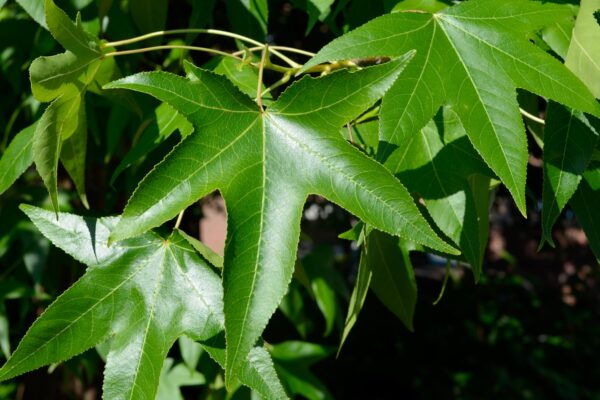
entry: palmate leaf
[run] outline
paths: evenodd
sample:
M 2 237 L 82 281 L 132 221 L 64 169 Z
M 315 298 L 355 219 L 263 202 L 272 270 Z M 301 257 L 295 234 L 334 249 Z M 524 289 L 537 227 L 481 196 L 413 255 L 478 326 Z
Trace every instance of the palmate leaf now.
M 52 212 L 29 206 L 22 206 L 23 210 L 46 237 L 63 250 L 88 267 L 84 276 L 58 298 L 31 327 L 12 356 L 0 370 L 0 381 L 46 365 L 68 359 L 110 338 L 103 389 L 103 398 L 110 399 L 154 398 L 159 381 L 159 374 L 167 353 L 178 337 L 185 335 L 202 342 L 205 348 L 216 361 L 223 366 L 225 356 L 223 342 L 223 309 L 221 280 L 176 230 L 166 239 L 152 232 L 107 247 L 108 237 L 117 222 L 116 218 L 91 219 L 61 212 L 58 220 Z M 268 398 L 283 398 L 285 394 L 276 377 L 269 357 L 264 348 L 256 347 L 242 364 L 239 379 Z
M 353 73 L 343 71 L 318 79 L 306 77 L 289 88 L 265 112 L 223 77 L 187 64 L 188 79 L 160 72 L 138 74 L 112 83 L 108 88 L 126 88 L 148 93 L 171 105 L 194 125 L 195 131 L 143 180 L 126 207 L 121 221 L 111 235 L 113 242 L 134 236 L 173 217 L 181 210 L 217 188 L 221 191 L 228 207 L 228 230 L 223 277 L 227 347 L 226 378 L 229 382 L 266 325 L 285 292 L 293 272 L 303 203 L 309 194 L 319 194 L 331 200 L 380 230 L 399 235 L 443 252 L 456 253 L 455 249 L 438 238 L 420 214 L 409 193 L 384 167 L 362 154 L 339 135 L 339 128 L 354 118 L 378 100 L 392 84 L 413 54 L 409 54 L 396 60 Z
M 379 159 L 393 163 L 404 143 L 428 122 L 442 104 L 451 105 L 459 117 L 474 147 L 511 192 L 521 212 L 525 214 L 525 187 L 527 155 L 527 141 L 516 98 L 517 87 L 591 114 L 600 115 L 600 107 L 588 89 L 563 65 L 528 41 L 528 34 L 569 16 L 571 11 L 562 6 L 522 0 L 479 0 L 464 2 L 433 14 L 426 13 L 402 12 L 382 16 L 335 40 L 326 46 L 304 66 L 305 70 L 321 62 L 373 56 L 395 56 L 412 49 L 417 49 L 417 55 L 383 100 L 381 115 L 381 141 Z

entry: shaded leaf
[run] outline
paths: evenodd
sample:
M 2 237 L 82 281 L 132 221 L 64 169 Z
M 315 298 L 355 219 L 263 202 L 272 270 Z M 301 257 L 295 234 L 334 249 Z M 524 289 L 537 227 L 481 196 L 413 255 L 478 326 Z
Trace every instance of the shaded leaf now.
M 81 98 L 79 95 L 71 96 L 63 95 L 53 101 L 43 114 L 38 123 L 35 130 L 32 147 L 33 157 L 37 170 L 49 192 L 54 209 L 58 211 L 58 191 L 57 187 L 58 165 L 61 152 L 62 141 L 68 138 L 76 132 L 83 129 L 85 110 L 81 107 Z
M 592 157 L 600 129 L 600 124 L 595 120 L 588 119 L 583 113 L 568 109 L 551 101 L 547 111 L 546 126 L 544 132 L 544 173 L 542 203 L 542 233 L 541 244 L 547 241 L 554 246 L 552 235 L 552 226 L 571 197 L 576 191 L 585 170 Z
M 600 259 L 600 208 L 597 206 L 600 201 L 600 167 L 597 164 L 584 173 L 583 179 L 580 184 L 577 190 L 570 200 L 570 204 L 577 217 L 578 221 L 585 231 L 590 246 L 597 259 Z
M 312 193 L 323 195 L 377 228 L 396 235 L 410 236 L 412 240 L 444 252 L 457 253 L 454 249 L 438 238 L 421 215 L 407 190 L 382 166 L 364 155 L 340 137 L 338 129 L 372 105 L 395 80 L 411 55 L 353 73 L 343 71 L 318 79 L 306 77 L 287 89 L 268 110 L 262 111 L 223 77 L 188 65 L 192 80 L 161 72 L 139 74 L 111 83 L 108 88 L 126 88 L 148 93 L 168 103 L 188 118 L 196 130 L 143 180 L 126 207 L 121 221 L 110 237 L 115 241 L 136 235 L 173 217 L 183 208 L 216 189 L 220 190 L 228 207 L 228 228 L 224 271 L 227 359 L 226 377 L 233 378 L 239 362 L 244 359 L 283 297 L 292 275 L 299 234 L 299 224 L 304 201 Z
M 417 287 L 412 265 L 409 256 L 409 247 L 406 242 L 401 241 L 389 235 L 376 231 L 371 231 L 366 240 L 367 264 L 372 273 L 370 287 L 382 303 L 403 322 L 409 330 L 413 331 L 413 318 L 417 297 Z
M 0 159 L 0 194 L 6 191 L 25 171 L 33 163 L 33 157 L 32 146 L 34 134 L 37 124 L 37 122 L 17 133 Z
M 336 320 L 338 308 L 339 308 L 335 291 L 333 288 L 332 275 L 337 272 L 333 269 L 334 255 L 333 250 L 329 247 L 319 247 L 301 261 L 307 275 L 311 289 L 311 293 L 313 294 L 318 307 L 325 319 L 326 325 L 324 335 L 327 336 L 332 332 Z
M 310 371 L 309 367 L 315 363 L 329 356 L 333 350 L 323 346 L 307 342 L 291 341 L 287 341 L 270 346 L 269 350 L 274 361 L 276 370 L 281 378 L 284 385 L 292 396 L 301 395 L 309 400 L 334 399 L 328 391 L 324 384 Z
M 421 198 L 432 219 L 444 234 L 460 247 L 466 261 L 472 265 L 476 281 L 479 277 L 487 239 L 488 225 L 479 223 L 483 219 L 487 221 L 488 209 L 482 209 L 482 216 L 475 207 L 476 198 L 469 185 L 469 177 L 475 174 L 484 174 L 490 177 L 494 176 L 473 148 L 455 112 L 450 107 L 445 107 L 423 128 L 417 133 L 409 137 L 402 147 L 385 163 L 409 189 Z
M 267 33 L 268 19 L 268 5 L 267 0 L 225 0 L 227 7 L 229 21 L 231 25 L 232 31 L 262 41 L 265 37 Z
M 338 348 L 338 356 L 348 336 L 356 322 L 364 304 L 373 275 L 372 271 L 368 265 L 368 254 L 363 251 L 360 259 L 358 272 L 352 293 L 351 295 L 344 327 Z
M 141 33 L 146 33 L 163 30 L 166 24 L 168 11 L 168 0 L 129 0 L 129 7 L 132 19 Z

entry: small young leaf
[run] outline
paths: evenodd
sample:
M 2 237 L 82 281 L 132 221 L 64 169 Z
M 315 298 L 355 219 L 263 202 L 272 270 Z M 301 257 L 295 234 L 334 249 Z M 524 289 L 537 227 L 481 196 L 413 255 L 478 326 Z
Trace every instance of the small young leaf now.
M 372 270 L 368 267 L 368 252 L 362 251 L 360 260 L 358 272 L 350 300 L 344 327 L 338 348 L 338 356 L 348 336 L 355 324 L 366 299 L 372 278 L 373 274 Z

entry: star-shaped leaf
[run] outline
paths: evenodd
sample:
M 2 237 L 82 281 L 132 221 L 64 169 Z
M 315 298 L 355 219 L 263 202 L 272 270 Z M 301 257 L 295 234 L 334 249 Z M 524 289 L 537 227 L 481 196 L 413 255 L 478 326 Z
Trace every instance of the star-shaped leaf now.
M 528 40 L 528 34 L 570 16 L 569 9 L 560 5 L 518 0 L 479 0 L 467 1 L 433 14 L 417 12 L 401 12 L 382 16 L 335 40 L 325 47 L 304 66 L 305 70 L 321 62 L 373 56 L 395 56 L 416 48 L 417 55 L 383 100 L 381 115 L 382 131 L 379 159 L 393 162 L 405 142 L 428 122 L 442 104 L 451 105 L 459 117 L 474 147 L 511 192 L 521 212 L 525 213 L 525 186 L 528 151 L 524 128 L 519 112 L 516 94 L 517 87 L 591 114 L 600 115 L 600 107 L 588 89 L 560 62 L 542 51 Z
M 382 231 L 401 236 L 443 252 L 456 253 L 455 249 L 438 238 L 421 215 L 407 190 L 382 166 L 360 152 L 341 137 L 339 129 L 377 101 L 393 83 L 413 53 L 393 61 L 352 73 L 344 71 L 317 79 L 305 77 L 289 88 L 265 111 L 223 77 L 187 64 L 188 78 L 160 72 L 143 73 L 116 81 L 108 88 L 127 88 L 150 94 L 168 103 L 187 118 L 195 126 L 195 132 L 187 138 L 141 182 L 124 211 L 121 221 L 111 235 L 113 241 L 137 235 L 174 217 L 179 211 L 216 189 L 221 191 L 228 208 L 228 229 L 223 280 L 224 284 L 225 322 L 227 343 L 226 378 L 230 380 L 260 335 L 284 294 L 292 275 L 299 236 L 299 226 L 304 202 L 309 194 L 319 194 L 336 203 Z
M 66 360 L 110 338 L 110 349 L 107 359 L 102 396 L 107 399 L 154 398 L 164 360 L 173 343 L 182 335 L 201 341 L 208 352 L 220 364 L 224 364 L 223 311 L 221 280 L 176 230 L 166 239 L 153 232 L 107 247 L 109 233 L 117 223 L 117 218 L 95 219 L 60 213 L 58 221 L 54 213 L 30 206 L 22 206 L 23 211 L 29 216 L 40 231 L 56 245 L 88 267 L 84 276 L 52 303 L 29 330 L 12 356 L 0 370 L 0 380 L 5 380 L 42 366 Z M 255 347 L 240 367 L 239 380 L 257 390 L 268 399 L 286 397 L 264 348 Z

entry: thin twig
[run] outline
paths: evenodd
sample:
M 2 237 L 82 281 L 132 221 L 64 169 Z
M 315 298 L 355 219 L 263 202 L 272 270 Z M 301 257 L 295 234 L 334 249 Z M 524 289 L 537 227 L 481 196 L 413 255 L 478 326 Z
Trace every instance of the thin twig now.
M 450 268 L 451 262 L 448 258 L 445 269 L 445 274 L 441 289 L 437 299 L 433 302 L 434 306 L 438 304 L 440 302 L 444 295 L 448 280 L 450 273 Z
M 179 229 L 181 223 L 184 215 L 185 209 L 181 211 L 178 216 L 175 224 L 174 229 Z
M 194 33 L 209 34 L 227 37 L 243 41 L 259 47 L 265 47 L 265 44 L 245 36 L 238 34 L 226 31 L 214 29 L 176 29 L 174 30 L 168 30 L 158 31 L 150 33 L 127 39 L 111 42 L 107 42 L 103 44 L 103 47 L 116 47 L 135 43 L 153 38 L 169 35 L 188 33 Z M 271 52 L 293 68 L 299 68 L 302 66 L 275 49 Z
M 201 51 L 205 52 L 219 55 L 235 59 L 239 61 L 243 61 L 241 58 L 230 53 L 214 49 L 203 47 L 183 45 L 161 45 L 155 46 L 129 50 L 125 50 L 110 52 L 103 55 L 106 57 L 111 57 L 132 54 L 161 50 L 181 49 L 197 51 Z
M 519 108 L 520 113 L 525 117 L 531 120 L 540 124 L 545 125 L 545 120 L 534 115 L 528 112 L 522 108 Z
M 263 112 L 262 92 L 263 80 L 263 73 L 266 60 L 268 56 L 268 50 L 269 48 L 268 45 L 263 48 L 262 52 L 261 61 L 260 61 L 258 74 L 257 91 L 256 102 L 261 110 Z

